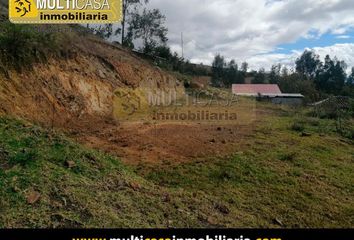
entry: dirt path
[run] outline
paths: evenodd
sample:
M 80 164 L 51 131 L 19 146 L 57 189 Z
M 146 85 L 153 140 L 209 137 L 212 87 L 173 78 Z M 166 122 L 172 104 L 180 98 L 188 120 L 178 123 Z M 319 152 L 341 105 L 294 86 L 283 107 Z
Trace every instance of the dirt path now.
M 127 164 L 138 165 L 142 163 L 158 164 L 159 163 L 175 163 L 184 162 L 203 157 L 220 156 L 228 155 L 241 149 L 243 143 L 242 139 L 250 137 L 254 128 L 254 124 L 244 125 L 232 124 L 180 123 L 160 123 L 156 124 L 144 123 L 129 123 L 117 124 L 113 122 L 90 119 L 86 119 L 85 121 L 81 121 L 79 125 L 72 124 L 73 129 L 72 134 L 75 139 L 89 147 L 102 150 L 119 157 Z

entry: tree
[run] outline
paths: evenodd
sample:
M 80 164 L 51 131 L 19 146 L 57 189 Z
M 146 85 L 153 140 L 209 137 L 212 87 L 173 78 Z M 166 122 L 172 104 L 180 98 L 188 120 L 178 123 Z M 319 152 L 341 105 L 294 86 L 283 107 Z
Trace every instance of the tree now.
M 347 81 L 347 85 L 352 86 L 354 86 L 354 67 L 353 68 L 352 66 L 351 73 L 348 77 Z
M 306 50 L 305 51 L 301 56 L 301 57 L 296 60 L 296 71 L 301 74 L 305 76 L 308 80 L 316 78 L 317 75 L 321 69 L 322 65 L 321 61 L 319 60 L 319 56 L 312 51 Z
M 284 66 L 281 71 L 281 77 L 283 78 L 288 76 L 289 75 L 289 71 L 287 67 L 285 66 Z
M 132 10 L 136 10 L 137 5 L 146 4 L 150 1 L 148 0 L 123 0 L 122 13 L 123 11 L 123 18 L 121 24 L 122 25 L 120 29 L 119 27 L 116 32 L 116 34 L 121 34 L 121 43 L 122 45 L 126 45 L 128 44 L 130 39 L 126 39 L 125 33 L 126 27 L 126 23 L 129 19 L 129 16 L 134 13 L 133 12 Z
M 340 93 L 340 92 L 344 86 L 346 78 L 346 74 L 345 72 L 346 68 L 346 64 L 342 61 L 339 61 L 335 58 L 333 61 L 328 54 L 325 58 L 325 61 L 321 70 L 316 78 L 315 82 L 318 89 L 328 93 L 336 94 Z
M 254 84 L 262 84 L 266 83 L 266 77 L 265 70 L 264 68 L 260 68 L 258 72 L 256 73 L 255 77 L 252 82 Z
M 298 73 L 295 73 L 297 72 L 286 75 L 282 75 L 281 79 L 279 83 L 279 86 L 282 92 L 289 93 L 300 93 L 304 95 L 305 97 L 305 101 L 312 102 L 320 100 L 320 94 L 318 90 L 317 90 L 313 80 L 308 80 L 304 79 L 302 74 Z
M 318 89 L 322 89 L 323 90 L 328 88 L 328 82 L 331 77 L 334 66 L 335 63 L 332 60 L 329 55 L 326 55 L 324 63 L 322 68 L 315 80 L 316 85 Z
M 153 52 L 154 57 L 155 56 L 159 56 L 157 57 L 163 58 L 167 60 L 170 60 L 173 56 L 173 55 L 169 46 L 165 45 L 161 45 L 161 46 L 156 47 Z
M 177 52 L 174 52 L 172 55 L 170 60 L 169 61 L 172 65 L 172 67 L 174 71 L 178 71 L 183 73 L 184 61 L 184 60 L 181 56 L 180 58 Z
M 143 41 L 143 45 L 142 49 L 144 53 L 152 53 L 157 46 L 161 45 L 165 45 L 167 41 L 167 35 L 168 29 L 164 26 L 166 18 L 161 12 L 157 9 L 150 10 L 144 9 L 140 15 L 137 11 L 132 15 L 131 20 L 129 26 L 129 31 L 128 35 L 133 39 L 140 39 Z
M 346 83 L 341 92 L 341 95 L 345 96 L 349 96 L 353 98 L 354 98 L 354 67 L 352 67 L 351 72 L 348 77 Z
M 224 68 L 226 64 L 225 61 L 224 57 L 219 54 L 217 54 L 214 58 L 212 65 L 212 82 L 214 86 L 219 87 L 223 86 Z
M 104 39 L 107 39 L 111 37 L 113 33 L 113 24 L 103 24 L 105 25 L 101 25 L 97 28 L 91 28 L 92 32 L 96 35 Z
M 269 76 L 269 82 L 272 84 L 278 84 L 280 80 L 281 70 L 281 65 L 279 64 L 275 65 L 274 64 L 271 68 L 271 70 Z
M 230 86 L 234 83 L 238 83 L 238 74 L 239 76 L 238 70 L 238 66 L 235 61 L 236 60 L 231 60 L 227 65 L 227 67 L 225 75 L 224 85 L 229 86 Z
M 338 61 L 336 58 L 335 60 L 335 64 L 333 72 L 333 75 L 331 79 L 333 81 L 329 83 L 334 87 L 328 86 L 331 87 L 328 89 L 330 93 L 331 92 L 337 94 L 339 94 L 343 87 L 344 87 L 346 79 L 347 79 L 346 70 L 347 66 L 345 62 L 343 61 Z
M 241 65 L 241 70 L 244 74 L 247 73 L 248 69 L 249 66 L 247 62 L 243 62 Z

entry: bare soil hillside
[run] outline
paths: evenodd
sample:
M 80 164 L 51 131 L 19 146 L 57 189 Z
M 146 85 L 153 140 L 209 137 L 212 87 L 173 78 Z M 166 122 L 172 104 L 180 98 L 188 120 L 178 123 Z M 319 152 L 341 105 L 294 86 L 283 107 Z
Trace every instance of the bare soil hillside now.
M 67 127 L 67 122 L 79 122 L 83 119 L 90 118 L 98 118 L 105 121 L 113 118 L 113 100 L 116 89 L 120 87 L 136 88 L 147 82 L 154 87 L 163 89 L 165 82 L 174 83 L 172 87 L 179 88 L 179 82 L 174 77 L 145 61 L 136 57 L 131 52 L 93 37 L 83 37 L 75 36 L 68 56 L 64 59 L 51 59 L 45 64 L 36 64 L 32 70 L 27 70 L 22 72 L 10 70 L 0 76 L 0 113 L 19 116 L 46 125 L 53 125 L 58 128 Z

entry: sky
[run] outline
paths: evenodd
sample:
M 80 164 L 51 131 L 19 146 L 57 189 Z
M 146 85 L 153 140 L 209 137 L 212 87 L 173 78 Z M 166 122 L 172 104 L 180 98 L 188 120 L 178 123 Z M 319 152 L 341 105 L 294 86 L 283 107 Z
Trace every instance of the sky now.
M 195 63 L 211 64 L 215 55 L 219 53 L 229 60 L 234 59 L 240 64 L 244 61 L 248 62 L 251 69 L 257 70 L 262 67 L 269 71 L 272 64 L 279 63 L 293 68 L 295 59 L 306 49 L 312 49 L 323 58 L 328 54 L 332 57 L 336 57 L 340 60 L 344 60 L 348 65 L 348 72 L 354 64 L 354 0 L 150 0 L 149 8 L 159 8 L 166 17 L 166 24 L 169 29 L 168 38 L 171 49 L 181 54 L 181 32 L 183 32 L 184 44 L 184 57 Z

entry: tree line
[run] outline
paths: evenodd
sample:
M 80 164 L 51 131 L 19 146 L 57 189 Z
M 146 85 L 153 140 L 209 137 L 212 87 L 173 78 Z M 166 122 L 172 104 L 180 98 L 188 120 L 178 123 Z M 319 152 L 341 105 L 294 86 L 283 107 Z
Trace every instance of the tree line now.
M 278 64 L 272 66 L 270 72 L 266 72 L 264 68 L 254 71 L 247 72 L 248 66 L 247 62 L 242 63 L 240 69 L 233 59 L 228 63 L 224 57 L 219 54 L 215 55 L 213 63 L 212 84 L 216 87 L 229 87 L 233 84 L 240 83 L 245 83 L 245 78 L 248 76 L 252 84 L 278 84 L 283 92 L 294 93 L 301 93 L 312 100 L 316 100 L 328 95 L 338 95 L 354 97 L 354 66 L 351 70 L 351 74 L 346 75 L 347 65 L 344 61 L 339 61 L 336 57 L 331 58 L 328 54 L 322 63 L 319 56 L 313 51 L 309 50 L 305 50 L 301 56 L 295 62 L 295 69 L 290 70 L 286 67 Z
M 132 49 L 136 48 L 134 44 L 135 40 L 139 41 L 143 44 L 139 48 L 142 52 L 150 54 L 158 48 L 162 46 L 166 46 L 168 40 L 167 36 L 168 30 L 165 24 L 166 17 L 161 13 L 159 9 L 149 9 L 145 6 L 149 3 L 149 0 L 123 0 L 122 4 L 123 4 L 122 8 L 123 14 L 121 25 L 115 31 L 113 28 L 113 24 L 106 24 L 95 27 L 91 27 L 87 24 L 87 28 L 91 29 L 93 33 L 105 39 L 120 35 L 120 43 L 124 46 Z

